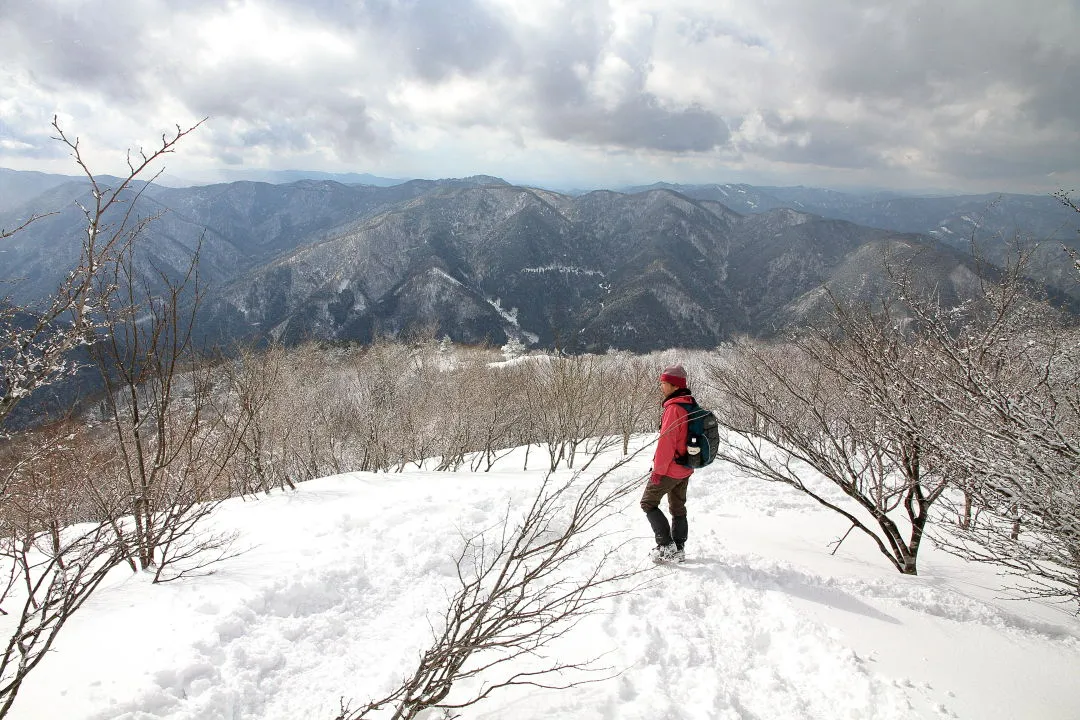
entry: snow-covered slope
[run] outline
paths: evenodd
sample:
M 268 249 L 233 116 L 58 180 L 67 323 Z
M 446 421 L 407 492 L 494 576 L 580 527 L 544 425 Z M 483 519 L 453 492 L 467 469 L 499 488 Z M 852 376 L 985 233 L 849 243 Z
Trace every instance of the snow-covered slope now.
M 846 531 L 845 525 L 787 489 L 739 478 L 720 465 L 700 472 L 691 482 L 689 561 L 684 565 L 650 567 L 652 585 L 608 604 L 553 651 L 568 662 L 603 655 L 602 664 L 620 673 L 613 679 L 562 691 L 508 690 L 467 711 L 463 717 L 559 720 L 689 718 L 1038 718 L 1042 720 L 1080 718 L 1080 620 L 1061 607 L 1004 598 L 998 580 L 988 568 L 968 566 L 927 546 L 918 578 L 899 577 L 866 542 L 850 536 L 834 557 L 827 544 Z M 50 657 L 34 672 L 19 696 L 11 718 L 26 719 L 333 719 L 342 696 L 362 700 L 391 689 L 423 650 L 455 579 L 452 558 L 463 533 L 495 526 L 511 504 L 522 504 L 541 483 L 543 459 L 534 447 L 527 472 L 518 450 L 490 473 L 349 474 L 308 482 L 294 493 L 227 503 L 216 522 L 238 530 L 246 553 L 221 565 L 216 575 L 158 586 L 122 570 L 66 628 Z M 642 564 L 652 541 L 633 497 L 611 523 L 626 566 Z M 645 474 L 648 457 L 620 473 Z

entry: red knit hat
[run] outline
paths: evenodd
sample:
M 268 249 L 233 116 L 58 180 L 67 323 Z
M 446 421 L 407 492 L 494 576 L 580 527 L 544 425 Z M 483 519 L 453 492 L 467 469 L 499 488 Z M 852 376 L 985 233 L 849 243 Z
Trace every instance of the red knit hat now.
M 679 388 L 687 388 L 687 377 L 686 372 L 682 365 L 678 364 L 665 368 L 660 375 L 660 380 L 668 383 Z

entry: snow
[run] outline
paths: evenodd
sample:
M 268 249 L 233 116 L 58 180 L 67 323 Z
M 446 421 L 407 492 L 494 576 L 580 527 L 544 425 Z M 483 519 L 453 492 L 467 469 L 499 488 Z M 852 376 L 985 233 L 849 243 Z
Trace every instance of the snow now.
M 517 316 L 519 310 L 515 307 L 509 310 L 504 309 L 501 304 L 501 299 L 497 298 L 493 299 L 485 298 L 486 302 L 505 320 L 515 327 L 519 327 Z
M 510 367 L 526 365 L 533 365 L 539 363 L 544 363 L 551 360 L 551 355 L 535 354 L 533 355 L 524 355 L 504 360 L 486 363 L 488 367 Z
M 550 272 L 554 272 L 564 274 L 592 276 L 597 276 L 604 277 L 604 273 L 601 271 L 578 267 L 579 266 L 567 266 L 555 264 L 538 267 L 521 268 L 520 272 L 530 274 L 541 274 Z
M 458 280 L 450 275 L 439 267 L 433 267 L 430 271 L 431 274 L 446 280 L 458 286 L 464 287 L 464 285 Z
M 925 546 L 919 577 L 901 577 L 854 533 L 832 556 L 828 544 L 845 532 L 844 522 L 788 488 L 741 478 L 721 464 L 698 472 L 690 482 L 688 562 L 680 566 L 651 566 L 644 560 L 652 541 L 635 496 L 612 520 L 610 543 L 626 567 L 646 566 L 650 584 L 610 602 L 551 651 L 566 662 L 598 656 L 613 678 L 563 691 L 517 689 L 494 694 L 464 717 L 563 720 L 685 718 L 1041 718 L 1080 718 L 1080 620 L 1063 607 L 1009 598 L 991 569 L 967 564 Z M 361 701 L 393 688 L 423 650 L 455 581 L 452 557 L 463 534 L 497 526 L 508 505 L 519 509 L 543 479 L 546 454 L 534 446 L 525 471 L 523 449 L 514 450 L 489 473 L 412 471 L 398 474 L 350 473 L 303 483 L 297 491 L 225 503 L 214 523 L 239 531 L 243 554 L 220 565 L 216 575 L 155 586 L 121 568 L 69 623 L 48 657 L 29 677 L 9 717 L 17 719 L 333 719 L 341 696 Z M 632 476 L 648 474 L 648 456 L 617 472 Z

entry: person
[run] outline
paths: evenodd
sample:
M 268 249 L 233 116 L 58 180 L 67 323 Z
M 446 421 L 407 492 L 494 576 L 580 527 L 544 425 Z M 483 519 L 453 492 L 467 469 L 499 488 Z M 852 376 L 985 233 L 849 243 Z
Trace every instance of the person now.
M 659 385 L 664 397 L 659 439 L 654 454 L 652 470 L 640 503 L 655 536 L 656 546 L 651 554 L 655 561 L 672 560 L 682 563 L 685 559 L 685 545 L 688 535 L 688 526 L 686 505 L 688 482 L 694 470 L 678 461 L 686 457 L 687 448 L 688 406 L 695 402 L 688 386 L 686 372 L 682 365 L 677 364 L 664 369 L 659 378 Z M 666 494 L 671 518 L 671 523 L 658 505 Z

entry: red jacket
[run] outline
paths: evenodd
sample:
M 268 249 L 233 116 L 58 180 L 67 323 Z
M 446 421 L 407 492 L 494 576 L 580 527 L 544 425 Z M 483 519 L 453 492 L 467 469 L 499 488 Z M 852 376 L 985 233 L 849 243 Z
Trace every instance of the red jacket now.
M 664 400 L 659 439 L 654 455 L 652 476 L 650 482 L 658 485 L 660 475 L 678 479 L 688 478 L 693 472 L 692 468 L 675 463 L 676 456 L 685 457 L 687 448 L 687 427 L 688 411 L 686 407 L 694 402 L 692 395 L 688 394 L 674 394 Z

